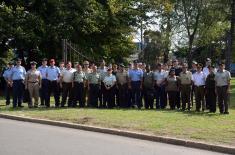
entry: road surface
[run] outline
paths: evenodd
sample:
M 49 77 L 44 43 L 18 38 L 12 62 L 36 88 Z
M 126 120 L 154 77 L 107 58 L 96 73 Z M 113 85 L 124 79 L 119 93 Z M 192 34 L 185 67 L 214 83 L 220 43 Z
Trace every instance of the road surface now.
M 130 138 L 113 135 L 99 133 L 86 131 L 67 128 L 24 122 L 16 121 L 5 119 L 0 119 L 0 155 L 165 155 L 221 155 L 218 153 L 207 151 L 172 145 Z

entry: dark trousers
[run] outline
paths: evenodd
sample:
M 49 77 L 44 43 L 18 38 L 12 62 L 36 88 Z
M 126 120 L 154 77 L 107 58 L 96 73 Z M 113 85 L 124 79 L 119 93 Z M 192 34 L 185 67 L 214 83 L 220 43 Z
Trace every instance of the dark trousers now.
M 217 91 L 218 98 L 218 102 L 220 111 L 220 113 L 228 112 L 228 101 L 227 103 L 228 98 L 228 94 L 227 89 L 228 91 L 228 86 L 222 86 L 220 87 L 216 87 Z
M 86 87 L 88 86 L 84 87 L 83 92 L 83 101 L 84 107 L 88 102 L 89 104 L 89 98 L 88 87 Z
M 174 110 L 176 106 L 177 100 L 177 91 L 168 91 L 168 95 L 169 101 L 170 109 Z
M 154 95 L 155 97 L 154 93 L 155 95 L 154 89 L 144 87 L 143 92 L 145 107 L 147 109 L 153 109 L 154 99 Z
M 99 92 L 99 97 L 100 107 L 105 107 L 107 106 L 103 103 L 106 103 L 104 95 L 105 95 L 105 87 L 103 82 L 101 82 L 101 88 Z
M 62 98 L 61 105 L 63 108 L 66 103 L 67 99 L 68 96 L 68 107 L 72 107 L 73 101 L 72 85 L 71 81 L 70 83 L 63 82 L 62 85 Z
M 47 99 L 48 89 L 48 84 L 50 82 L 46 79 L 42 79 L 41 83 L 40 96 L 41 105 L 45 105 L 46 99 Z
M 128 86 L 127 84 L 120 85 L 122 84 L 118 84 L 118 95 L 119 105 L 121 108 L 125 108 L 129 107 L 128 100 L 129 100 L 128 91 L 129 93 Z
M 167 103 L 166 96 L 165 87 L 166 86 L 162 85 L 161 86 L 155 85 L 156 102 L 156 109 L 160 109 L 160 108 L 164 109 L 166 107 Z
M 22 104 L 24 89 L 24 87 L 23 80 L 13 80 L 13 107 L 16 107 L 18 103 L 18 106 L 21 106 Z
M 83 107 L 85 106 L 84 97 L 84 92 L 85 94 L 84 89 L 85 91 L 84 87 L 84 83 L 74 82 L 74 89 L 73 87 L 74 99 L 73 106 L 77 106 L 77 102 L 79 102 L 79 107 Z
M 116 103 L 116 106 L 120 107 L 120 104 L 118 95 L 119 95 L 118 91 L 119 91 L 117 87 L 117 85 L 114 86 L 114 91 L 115 99 L 114 103 Z
M 132 103 L 132 91 L 129 87 L 128 89 L 128 98 L 127 96 L 128 101 L 126 102 L 128 102 L 128 106 L 126 107 L 131 107 Z
M 192 85 L 192 88 L 190 96 L 191 98 L 191 104 L 193 108 L 194 99 L 195 91 L 195 87 L 196 86 Z
M 205 109 L 205 90 L 204 86 L 195 86 L 195 92 L 196 106 L 196 111 L 200 111 L 200 110 L 202 106 L 202 111 L 206 110 Z
M 188 103 L 187 108 L 189 111 L 191 107 L 190 102 L 191 87 L 191 85 L 181 85 L 181 94 L 182 106 L 182 110 L 185 110 L 186 108 L 186 103 L 187 105 Z
M 207 98 L 205 99 L 208 101 L 206 101 L 208 105 L 210 112 L 216 112 L 216 99 L 215 88 L 211 88 L 213 89 L 206 89 L 206 94 Z
M 105 103 L 104 101 L 103 105 L 106 105 L 107 102 L 107 107 L 109 108 L 113 108 L 115 105 L 115 86 L 114 86 L 109 89 L 105 89 L 104 97 L 105 99 Z
M 137 105 L 138 108 L 141 108 L 142 107 L 141 102 L 141 91 L 140 87 L 141 83 L 140 81 L 132 81 L 131 84 L 131 89 L 132 95 L 131 93 L 132 102 L 132 106 Z
M 55 106 L 58 107 L 60 103 L 58 102 L 60 102 L 59 97 L 60 94 L 59 89 L 59 84 L 56 80 L 54 81 L 49 81 L 48 84 L 48 91 L 47 98 L 45 104 L 47 107 L 50 107 L 50 99 L 51 93 L 53 93 L 55 101 Z
M 90 89 L 89 90 L 89 98 L 90 96 L 89 102 L 89 106 L 93 107 L 98 108 L 98 100 L 100 89 L 100 85 L 98 84 L 89 84 Z
M 10 104 L 10 100 L 12 93 L 12 87 L 10 85 L 6 84 L 5 85 L 5 93 L 6 105 L 9 105 Z

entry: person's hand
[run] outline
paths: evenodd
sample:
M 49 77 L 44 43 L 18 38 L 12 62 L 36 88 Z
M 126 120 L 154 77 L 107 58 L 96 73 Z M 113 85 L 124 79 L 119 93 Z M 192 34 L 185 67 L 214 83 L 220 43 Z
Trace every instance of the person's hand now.
M 230 94 L 231 93 L 231 89 L 228 88 L 227 90 L 227 94 Z
M 25 86 L 25 90 L 29 89 L 27 88 L 29 87 Z
M 60 83 L 60 88 L 62 88 L 62 83 Z
M 128 85 L 128 88 L 131 89 L 131 85 Z

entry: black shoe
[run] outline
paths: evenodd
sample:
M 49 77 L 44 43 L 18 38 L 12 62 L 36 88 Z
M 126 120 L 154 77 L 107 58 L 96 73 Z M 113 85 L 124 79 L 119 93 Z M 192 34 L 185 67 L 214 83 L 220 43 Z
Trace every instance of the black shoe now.
M 20 105 L 17 107 L 22 108 L 25 106 Z
M 224 112 L 224 114 L 229 114 L 229 112 Z

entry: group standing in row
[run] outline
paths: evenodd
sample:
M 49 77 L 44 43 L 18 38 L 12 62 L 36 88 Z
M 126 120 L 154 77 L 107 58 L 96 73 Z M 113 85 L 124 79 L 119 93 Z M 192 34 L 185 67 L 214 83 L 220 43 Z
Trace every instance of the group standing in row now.
M 55 66 L 55 60 L 51 58 L 47 67 L 47 59 L 43 59 L 40 67 L 36 68 L 37 63 L 34 61 L 31 62 L 31 69 L 26 72 L 25 68 L 21 64 L 20 58 L 16 62 L 16 66 L 10 61 L 8 68 L 3 75 L 6 81 L 6 105 L 10 104 L 10 94 L 12 88 L 13 90 L 13 107 L 22 107 L 23 94 L 24 90 L 28 90 L 29 94 L 29 99 L 28 104 L 30 108 L 34 107 L 38 107 L 40 98 L 41 106 L 50 107 L 50 99 L 52 92 L 54 96 L 55 107 L 63 107 L 66 105 L 69 107 L 78 107 L 112 108 L 117 107 L 126 108 L 133 107 L 142 108 L 143 106 L 147 109 L 156 107 L 156 109 L 165 109 L 169 103 L 170 109 L 174 109 L 191 110 L 195 97 L 196 105 L 196 111 L 209 109 L 210 112 L 216 112 L 216 103 L 218 102 L 220 113 L 228 114 L 228 96 L 230 88 L 230 83 L 231 77 L 230 72 L 224 69 L 224 63 L 219 63 L 217 68 L 211 65 L 211 61 L 208 57 L 205 67 L 201 64 L 194 61 L 189 71 L 187 62 L 179 65 L 178 60 L 173 60 L 172 65 L 162 64 L 156 64 L 153 69 L 148 65 L 135 61 L 126 67 L 122 64 L 116 65 L 110 65 L 107 67 L 104 60 L 101 61 L 99 67 L 85 60 L 82 65 L 77 63 L 73 66 L 71 62 L 67 62 L 66 67 L 62 61 L 59 67 Z

